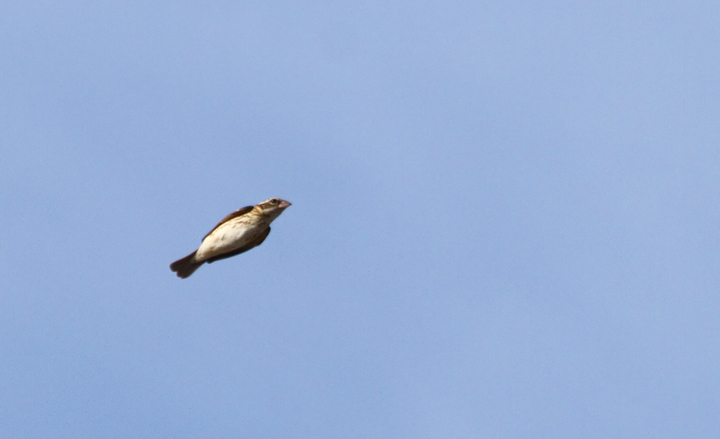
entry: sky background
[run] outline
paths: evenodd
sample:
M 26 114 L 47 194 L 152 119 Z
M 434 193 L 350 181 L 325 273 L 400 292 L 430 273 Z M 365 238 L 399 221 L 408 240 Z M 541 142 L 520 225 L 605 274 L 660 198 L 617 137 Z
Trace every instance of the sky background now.
M 554 1 L 360 1 L 139 1 L 113 2 L 10 0 L 0 8 L 0 438 L 710 438 L 720 436 L 720 7 L 716 1 L 600 2 Z M 243 255 L 204 266 L 186 281 L 176 278 L 167 266 L 195 249 L 202 238 L 227 212 L 277 196 L 292 201 L 263 245 Z

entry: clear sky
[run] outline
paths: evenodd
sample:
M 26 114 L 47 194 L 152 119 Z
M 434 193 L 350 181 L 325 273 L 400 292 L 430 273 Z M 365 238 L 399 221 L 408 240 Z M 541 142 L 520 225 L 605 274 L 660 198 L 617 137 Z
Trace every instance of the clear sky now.
M 150 1 L 113 2 L 9 0 L 0 7 L 0 438 L 720 438 L 720 7 L 717 1 L 390 1 Z M 202 238 L 227 212 L 277 196 L 292 202 L 263 245 L 243 255 L 203 267 L 186 281 L 176 278 L 167 266 L 196 248 Z

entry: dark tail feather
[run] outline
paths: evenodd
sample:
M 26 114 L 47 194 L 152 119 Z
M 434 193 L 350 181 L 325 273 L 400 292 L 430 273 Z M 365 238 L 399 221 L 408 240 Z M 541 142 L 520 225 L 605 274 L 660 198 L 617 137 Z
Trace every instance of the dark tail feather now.
M 205 262 L 197 262 L 194 258 L 196 254 L 196 251 L 189 255 L 177 261 L 173 262 L 170 266 L 171 270 L 177 273 L 177 276 L 183 279 L 188 277 Z

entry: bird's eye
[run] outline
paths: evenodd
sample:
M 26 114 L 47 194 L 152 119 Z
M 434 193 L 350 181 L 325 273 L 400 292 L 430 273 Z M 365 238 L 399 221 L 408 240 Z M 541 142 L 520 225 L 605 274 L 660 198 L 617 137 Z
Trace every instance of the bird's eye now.
M 279 203 L 278 202 L 278 199 L 273 198 L 273 199 L 270 200 L 270 203 L 275 204 Z

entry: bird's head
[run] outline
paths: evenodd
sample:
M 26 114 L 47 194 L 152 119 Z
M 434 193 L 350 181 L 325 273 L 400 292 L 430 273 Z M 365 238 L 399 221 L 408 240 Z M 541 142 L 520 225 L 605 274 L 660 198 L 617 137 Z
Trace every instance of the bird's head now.
M 277 198 L 272 198 L 259 203 L 256 207 L 260 212 L 264 216 L 270 218 L 271 221 L 278 217 L 285 209 L 291 205 L 291 203 L 287 201 Z

